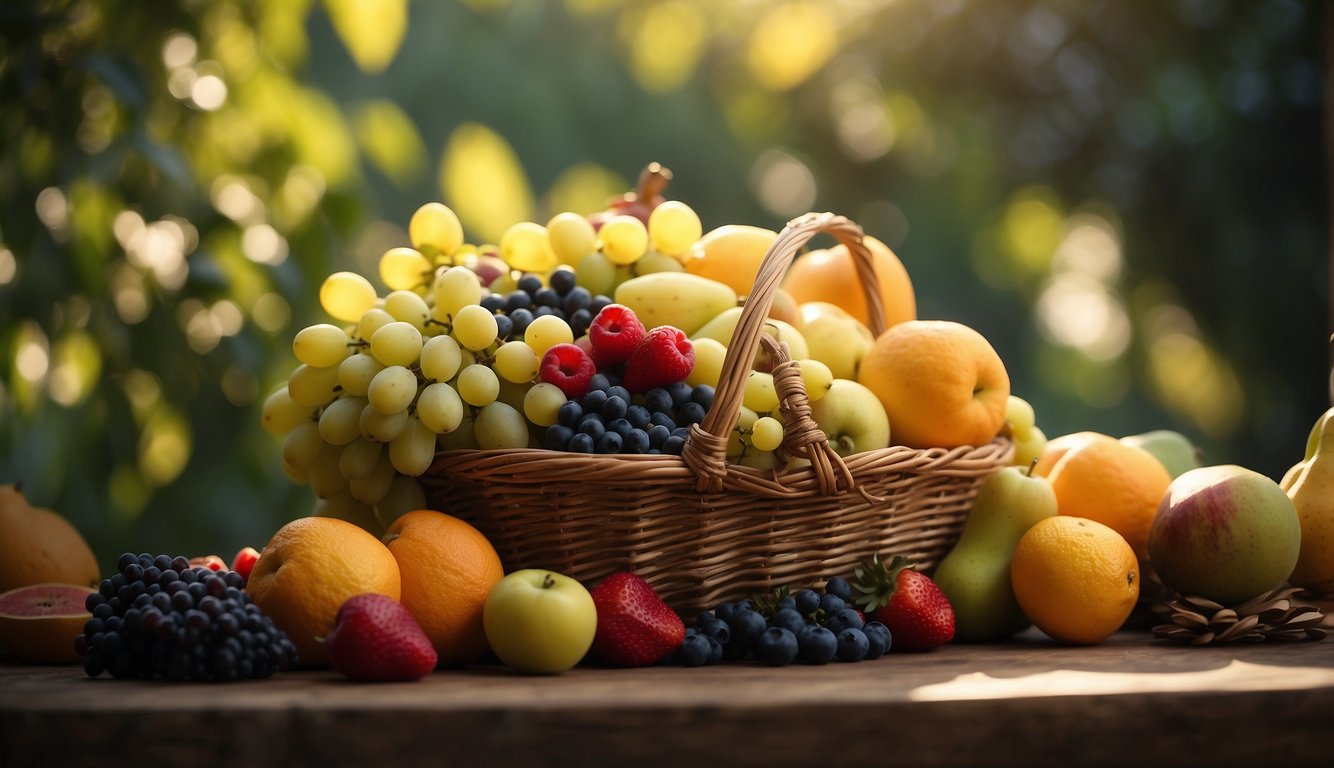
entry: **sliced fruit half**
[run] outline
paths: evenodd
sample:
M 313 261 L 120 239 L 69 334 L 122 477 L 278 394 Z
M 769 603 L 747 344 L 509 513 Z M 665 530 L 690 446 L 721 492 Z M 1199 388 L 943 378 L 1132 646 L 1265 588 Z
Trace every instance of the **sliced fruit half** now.
M 44 583 L 17 588 L 0 594 L 0 648 L 18 660 L 29 663 L 63 664 L 79 662 L 81 657 L 75 650 L 75 638 L 82 633 L 84 625 L 92 617 L 85 606 L 88 595 L 96 591 L 90 588 L 58 583 Z

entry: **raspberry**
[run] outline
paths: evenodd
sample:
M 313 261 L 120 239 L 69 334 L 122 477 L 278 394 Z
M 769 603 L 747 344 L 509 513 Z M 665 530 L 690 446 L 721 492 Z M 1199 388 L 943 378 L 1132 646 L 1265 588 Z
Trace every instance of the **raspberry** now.
M 640 394 L 652 389 L 684 380 L 693 369 L 695 357 L 693 345 L 684 332 L 672 326 L 660 326 L 651 330 L 629 356 L 622 384 L 633 394 Z
M 594 319 L 589 328 L 588 333 L 593 359 L 599 369 L 606 369 L 624 363 L 646 336 L 645 326 L 629 308 L 618 304 L 610 304 L 602 309 Z
M 539 374 L 542 381 L 556 385 L 568 399 L 581 399 L 587 391 L 589 381 L 597 371 L 593 358 L 579 346 L 571 343 L 561 343 L 550 347 L 542 357 Z

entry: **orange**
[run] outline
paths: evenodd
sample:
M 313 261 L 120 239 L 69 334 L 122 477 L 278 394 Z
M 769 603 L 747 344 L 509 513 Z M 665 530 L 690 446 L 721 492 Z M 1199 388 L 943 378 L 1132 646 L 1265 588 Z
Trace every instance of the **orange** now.
M 1002 425 L 1011 388 L 1005 365 L 989 342 L 978 331 L 956 322 L 910 320 L 895 325 L 875 339 L 862 361 L 857 376 L 859 382 L 876 394 L 888 413 L 894 443 L 916 448 L 951 447 L 986 444 L 996 436 Z
M 1055 465 L 1048 476 L 1057 499 L 1059 514 L 1090 519 L 1111 527 L 1127 541 L 1140 559 L 1147 560 L 1148 535 L 1160 502 L 1172 479 L 1159 460 L 1146 450 L 1111 439 L 1105 440 L 1093 438 L 1068 450 Z
M 435 647 L 440 666 L 476 661 L 488 648 L 482 619 L 483 607 L 491 589 L 504 575 L 500 559 L 494 548 L 481 532 L 461 519 L 434 510 L 417 510 L 406 513 L 391 524 L 383 540 L 398 563 L 402 585 L 401 600 Z
M 1096 644 L 1117 631 L 1128 618 L 1138 599 L 1141 579 L 1135 554 L 1123 537 L 1111 528 L 1092 520 L 1059 515 L 1038 521 L 1022 536 L 1014 552 L 1011 564 L 1011 582 L 1015 596 L 1024 614 L 1042 631 L 1054 639 L 1067 643 Z
M 32 507 L 20 491 L 11 485 L 0 486 L 0 593 L 21 587 L 47 582 L 94 586 L 100 582 L 100 573 L 94 554 L 78 530 L 60 515 L 48 509 Z
M 326 517 L 305 517 L 292 521 L 278 530 L 264 548 L 249 577 L 247 589 L 255 603 L 285 632 L 298 649 L 302 667 L 328 664 L 322 640 L 334 628 L 338 610 L 347 599 L 363 593 L 380 593 L 398 600 L 400 593 L 399 569 L 394 557 L 378 539 L 353 523 Z
M 1091 440 L 1101 439 L 1114 440 L 1112 436 L 1091 431 L 1081 431 L 1060 436 L 1050 439 L 1039 456 L 1038 461 L 1031 474 L 1039 476 L 1048 476 L 1055 465 L 1069 450 Z
M 705 234 L 682 258 L 687 272 L 714 280 L 727 285 L 738 295 L 747 295 L 751 293 L 759 266 L 770 247 L 777 238 L 777 233 L 771 230 L 747 225 L 729 224 L 717 228 Z
M 783 285 L 798 305 L 812 301 L 822 301 L 838 305 L 865 324 L 869 324 L 866 300 L 851 254 L 845 246 L 839 245 L 829 249 L 812 251 L 797 258 L 789 270 Z M 917 317 L 915 294 L 908 272 L 896 255 L 881 241 L 869 236 L 864 239 L 871 253 L 882 305 L 886 329 Z

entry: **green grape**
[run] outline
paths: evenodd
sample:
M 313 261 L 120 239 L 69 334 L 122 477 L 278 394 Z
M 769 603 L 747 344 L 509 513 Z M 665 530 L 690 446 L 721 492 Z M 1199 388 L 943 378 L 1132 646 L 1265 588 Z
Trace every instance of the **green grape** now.
M 488 290 L 493 293 L 505 295 L 517 289 L 518 273 L 513 271 L 509 271 L 495 278 L 488 286 Z
M 275 390 L 265 399 L 261 411 L 261 422 L 266 431 L 276 436 L 284 436 L 299 424 L 314 420 L 315 407 L 300 405 L 293 401 L 285 384 Z
M 498 331 L 495 315 L 488 309 L 475 304 L 461 308 L 455 316 L 453 322 L 452 334 L 463 347 L 473 352 L 485 349 L 495 342 Z
M 442 451 L 466 449 L 470 450 L 480 448 L 474 433 L 474 417 L 470 411 L 465 411 L 464 416 L 458 428 L 451 432 L 440 434 L 437 439 L 438 450 Z
M 457 391 L 449 383 L 437 382 L 426 386 L 418 397 L 416 412 L 418 418 L 435 433 L 448 433 L 456 430 L 464 417 L 464 404 Z
M 422 346 L 420 352 L 420 368 L 422 376 L 431 381 L 443 382 L 452 379 L 461 367 L 462 355 L 457 340 L 447 335 L 431 337 Z
M 823 362 L 813 359 L 802 359 L 797 362 L 809 401 L 814 402 L 821 400 L 828 392 L 832 386 L 834 377 L 830 368 Z
M 405 247 L 397 247 L 387 250 L 381 257 L 378 264 L 381 281 L 391 290 L 414 290 L 423 285 L 429 283 L 434 268 L 432 262 L 416 249 Z
M 340 449 L 324 442 L 319 455 L 311 464 L 308 471 L 309 482 L 313 492 L 317 497 L 322 499 L 332 497 L 347 492 L 348 482 L 338 471 L 338 462 Z
M 778 420 L 768 416 L 757 418 L 752 426 L 751 443 L 754 448 L 766 452 L 775 450 L 781 445 L 784 435 L 784 427 Z
M 312 407 L 320 407 L 331 401 L 336 394 L 338 367 L 318 367 L 302 364 L 295 369 L 288 379 L 288 391 L 291 398 L 298 405 Z
M 356 322 L 364 312 L 374 306 L 377 300 L 377 293 L 372 284 L 360 274 L 343 271 L 334 273 L 325 279 L 319 291 L 319 301 L 326 312 L 334 318 L 347 322 Z
M 341 397 L 328 405 L 324 410 L 318 423 L 320 436 L 331 445 L 342 447 L 361 437 L 359 425 L 360 415 L 367 404 L 367 399 L 359 397 Z
M 742 434 L 749 431 L 758 418 L 756 412 L 742 405 L 739 409 L 737 424 L 729 434 L 727 447 L 725 453 L 728 458 L 734 459 L 745 453 L 746 445 L 742 440 Z
M 293 354 L 302 363 L 318 367 L 328 367 L 336 365 L 346 357 L 349 351 L 347 334 L 340 328 L 331 324 L 321 323 L 304 328 L 297 333 L 293 340 Z
M 698 386 L 705 384 L 716 387 L 721 377 L 721 373 L 727 349 L 724 344 L 714 339 L 706 337 L 701 337 L 694 340 L 695 364 L 685 380 L 692 386 Z
M 527 422 L 524 416 L 508 404 L 497 401 L 482 407 L 475 417 L 473 432 L 481 449 L 509 449 L 524 448 L 529 445 L 529 435 Z
M 664 253 L 660 251 L 651 249 L 633 265 L 636 276 L 662 272 L 686 272 L 686 267 L 678 258 Z
M 459 373 L 456 385 L 457 390 L 462 399 L 470 405 L 478 407 L 486 406 L 496 400 L 499 390 L 499 380 L 493 370 L 484 364 L 473 364 L 466 367 Z
M 387 527 L 400 517 L 409 512 L 428 508 L 428 501 L 420 483 L 414 478 L 395 473 L 387 493 L 375 506 L 375 512 L 378 519 Z
M 308 468 L 300 467 L 296 467 L 285 460 L 281 460 L 280 463 L 283 473 L 292 483 L 299 485 L 305 485 L 309 484 L 309 472 Z
M 691 207 L 679 201 L 666 201 L 655 207 L 649 216 L 647 230 L 654 248 L 663 253 L 673 256 L 679 256 L 687 252 L 702 235 L 702 227 L 699 217 Z
M 599 232 L 603 252 L 615 265 L 631 265 L 644 255 L 648 247 L 648 233 L 642 221 L 634 216 L 623 214 L 611 217 L 603 224 Z
M 384 369 L 385 365 L 371 355 L 358 353 L 343 360 L 338 369 L 337 382 L 344 394 L 359 397 L 365 397 L 368 392 L 369 386 L 375 375 Z
M 358 321 L 354 331 L 355 337 L 363 341 L 369 342 L 375 331 L 387 324 L 395 321 L 394 317 L 382 308 L 374 307 L 365 312 Z
M 368 387 L 367 395 L 371 407 L 380 413 L 387 415 L 406 410 L 416 396 L 418 383 L 416 375 L 408 368 L 397 365 L 392 365 L 377 373 Z
M 572 330 L 565 320 L 553 314 L 534 318 L 525 331 L 524 341 L 539 358 L 546 353 L 548 349 L 557 344 L 574 342 Z
M 573 265 L 585 256 L 595 250 L 597 235 L 593 227 L 586 217 L 572 212 L 564 212 L 556 215 L 547 224 L 546 231 L 550 247 L 561 263 Z
M 511 382 L 498 378 L 500 385 L 496 400 L 501 401 L 522 412 L 524 400 L 532 384 L 527 382 L 521 383 Z
M 435 279 L 433 289 L 434 300 L 433 317 L 440 322 L 449 322 L 463 307 L 480 303 L 484 295 L 484 291 L 478 276 L 473 270 L 463 266 L 454 266 L 439 273 Z
M 369 351 L 378 360 L 386 366 L 409 366 L 419 358 L 423 347 L 422 336 L 419 330 L 409 322 L 394 321 L 379 328 L 371 337 Z
M 340 453 L 339 458 L 339 471 L 346 479 L 351 480 L 361 478 L 373 471 L 380 458 L 384 444 L 362 437 L 345 445 Z
M 779 399 L 775 389 L 772 374 L 763 372 L 751 371 L 743 392 L 743 405 L 758 413 L 767 413 L 778 410 L 779 405 Z
M 554 385 L 546 382 L 540 382 L 529 388 L 523 399 L 523 408 L 525 416 L 533 423 L 542 427 L 547 427 L 556 423 L 559 410 L 568 401 L 562 390 Z
M 398 472 L 409 477 L 417 477 L 429 468 L 434 459 L 436 443 L 436 432 L 425 425 L 416 416 L 410 416 L 401 433 L 390 442 L 388 451 L 391 463 Z
M 451 255 L 463 244 L 463 229 L 457 216 L 449 207 L 437 202 L 422 204 L 409 220 L 409 239 L 415 248 L 427 254 Z
M 383 443 L 388 443 L 400 433 L 409 415 L 405 409 L 386 414 L 380 412 L 368 404 L 363 410 L 359 418 L 359 428 L 363 437 L 367 439 Z
M 282 457 L 284 462 L 296 468 L 308 470 L 318 458 L 325 443 L 321 436 L 318 424 L 312 421 L 307 421 L 297 426 L 288 432 L 282 443 Z
M 556 267 L 560 262 L 549 243 L 546 228 L 530 221 L 513 224 L 502 236 L 499 244 L 500 256 L 512 269 L 525 272 L 544 273 Z
M 388 451 L 382 451 L 381 456 L 371 471 L 362 477 L 346 481 L 346 485 L 352 497 L 365 504 L 375 504 L 382 500 L 387 494 L 394 478 L 395 471 L 388 455 Z
M 613 295 L 617 282 L 617 269 L 615 264 L 605 255 L 600 251 L 595 251 L 585 256 L 574 265 L 577 284 L 586 288 L 594 295 Z
M 377 537 L 382 534 L 384 527 L 376 517 L 373 505 L 362 502 L 353 497 L 349 488 L 344 487 L 340 493 L 318 500 L 311 511 L 312 516 L 339 519 L 357 526 Z
M 396 290 L 387 295 L 384 302 L 384 309 L 396 320 L 410 323 L 420 332 L 427 328 L 427 322 L 432 316 L 431 310 L 422 297 L 413 291 L 407 290 Z
M 515 340 L 503 343 L 495 352 L 493 367 L 497 374 L 505 380 L 514 383 L 525 383 L 533 380 L 538 374 L 540 365 L 540 356 L 524 341 Z

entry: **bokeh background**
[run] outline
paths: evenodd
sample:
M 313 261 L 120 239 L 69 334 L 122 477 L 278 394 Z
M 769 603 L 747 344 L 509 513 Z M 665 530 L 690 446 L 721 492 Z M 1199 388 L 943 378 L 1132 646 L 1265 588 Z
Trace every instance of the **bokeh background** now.
M 1324 4 L 1283 0 L 1008 0 L 477 0 L 409 3 L 405 0 L 84 0 L 0 6 L 0 481 L 21 481 L 33 502 L 60 510 L 84 532 L 105 564 L 123 550 L 229 555 L 309 510 L 314 498 L 282 476 L 278 440 L 259 428 L 258 403 L 292 370 L 291 335 L 321 317 L 315 289 L 329 272 L 350 267 L 370 276 L 384 248 L 406 243 L 405 222 L 420 203 L 441 199 L 460 213 L 471 242 L 494 241 L 508 224 L 567 210 L 594 212 L 656 160 L 676 173 L 667 197 L 691 203 L 708 229 L 728 222 L 777 227 L 810 209 L 842 211 L 894 248 L 913 276 L 922 317 L 965 321 L 991 339 L 1048 436 L 1090 428 L 1119 436 L 1161 427 L 1181 431 L 1204 447 L 1211 462 L 1245 464 L 1276 478 L 1301 455 L 1309 426 L 1330 403 L 1326 159 L 1322 144 Z

